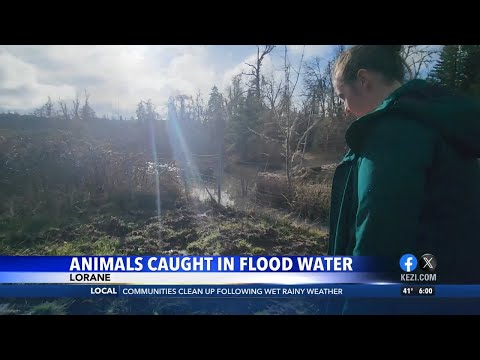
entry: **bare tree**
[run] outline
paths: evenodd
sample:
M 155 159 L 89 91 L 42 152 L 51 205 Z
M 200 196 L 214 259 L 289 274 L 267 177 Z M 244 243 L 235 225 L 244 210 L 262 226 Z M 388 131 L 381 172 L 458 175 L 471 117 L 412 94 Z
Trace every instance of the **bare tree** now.
M 307 129 L 312 125 L 312 129 L 321 121 L 322 123 L 320 128 L 325 139 L 324 143 L 326 151 L 331 130 L 331 122 L 328 116 L 331 112 L 331 105 L 332 101 L 331 97 L 332 93 L 329 87 L 331 84 L 331 75 L 329 72 L 330 68 L 328 64 L 326 68 L 322 64 L 322 59 L 321 60 L 318 56 L 304 66 L 304 93 L 303 95 L 306 99 L 303 104 L 302 112 L 307 120 Z M 308 138 L 308 132 L 303 143 L 302 157 L 300 161 L 301 166 L 303 159 L 306 150 Z
M 66 102 L 60 99 L 59 98 L 58 102 L 60 106 L 61 111 L 66 121 L 69 121 L 70 119 L 70 114 L 69 114 Z
M 433 65 L 436 60 L 436 57 L 439 53 L 439 49 L 435 48 L 430 45 L 405 45 L 402 51 L 402 55 L 405 59 L 410 68 L 411 72 L 411 78 L 416 79 L 422 77 L 422 73 L 426 74 L 431 66 Z
M 302 53 L 298 68 L 292 67 L 288 56 L 287 46 L 284 47 L 284 80 L 277 82 L 273 76 L 269 79 L 265 81 L 267 104 L 271 113 L 272 123 L 276 124 L 278 130 L 281 138 L 272 137 L 264 133 L 260 133 L 250 128 L 249 129 L 267 141 L 280 142 L 283 147 L 283 154 L 285 161 L 285 171 L 288 187 L 291 191 L 292 181 L 292 173 L 293 163 L 296 159 L 297 153 L 300 147 L 301 142 L 305 140 L 306 135 L 316 124 L 309 125 L 303 134 L 299 134 L 297 130 L 300 118 L 299 114 L 295 110 L 292 99 L 298 83 L 303 65 L 304 51 Z M 291 75 L 294 71 L 294 79 L 292 82 Z M 294 140 L 298 141 L 296 145 L 293 144 Z
M 311 98 L 312 111 L 324 118 L 327 114 L 328 98 L 327 90 L 328 74 L 323 71 L 320 58 L 316 57 L 310 62 L 305 65 L 304 81 L 306 93 L 304 95 Z
M 252 70 L 248 73 L 241 73 L 244 75 L 251 76 L 253 77 L 252 81 L 252 85 L 249 87 L 254 87 L 257 103 L 260 103 L 261 99 L 261 69 L 262 63 L 266 55 L 272 52 L 276 45 L 265 45 L 262 51 L 260 51 L 260 47 L 261 46 L 257 45 L 257 54 L 255 64 L 246 63 Z
M 77 94 L 75 99 L 71 102 L 73 103 L 72 116 L 73 120 L 78 121 L 80 118 L 79 108 L 80 106 L 80 102 L 78 94 Z
M 52 118 L 56 116 L 56 112 L 52 101 L 50 96 L 49 96 L 47 101 L 44 105 L 39 108 L 35 110 L 34 109 L 33 115 L 41 117 L 50 118 Z
M 200 123 L 205 123 L 207 118 L 206 111 L 206 105 L 202 95 L 200 91 L 198 91 L 196 95 L 195 101 L 194 104 L 194 120 Z

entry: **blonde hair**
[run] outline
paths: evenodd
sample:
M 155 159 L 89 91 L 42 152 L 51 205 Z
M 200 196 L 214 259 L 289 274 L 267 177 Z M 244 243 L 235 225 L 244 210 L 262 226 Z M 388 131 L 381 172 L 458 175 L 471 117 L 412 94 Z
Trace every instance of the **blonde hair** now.
M 402 49 L 402 45 L 355 45 L 340 54 L 333 69 L 333 76 L 347 83 L 352 83 L 357 77 L 358 70 L 363 69 L 374 71 L 382 75 L 387 83 L 391 83 L 395 81 L 404 82 L 405 80 L 406 71 L 412 76 L 410 68 L 401 54 Z

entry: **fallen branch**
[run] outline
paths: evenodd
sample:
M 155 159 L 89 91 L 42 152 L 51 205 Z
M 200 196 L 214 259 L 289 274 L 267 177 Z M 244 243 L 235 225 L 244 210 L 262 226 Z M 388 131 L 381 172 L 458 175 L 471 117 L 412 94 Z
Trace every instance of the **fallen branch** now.
M 217 204 L 218 204 L 216 200 L 212 195 L 208 189 L 206 185 L 205 184 L 205 189 L 213 202 Z

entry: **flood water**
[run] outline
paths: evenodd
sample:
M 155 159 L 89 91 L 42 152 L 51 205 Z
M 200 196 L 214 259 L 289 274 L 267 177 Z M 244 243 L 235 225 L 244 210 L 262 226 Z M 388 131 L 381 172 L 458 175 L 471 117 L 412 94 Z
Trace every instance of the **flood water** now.
M 220 177 L 220 201 L 221 205 L 243 210 L 252 210 L 276 217 L 280 217 L 287 218 L 293 222 L 309 224 L 319 228 L 323 230 L 327 230 L 326 224 L 318 219 L 313 222 L 306 219 L 302 219 L 296 216 L 289 211 L 289 207 L 284 202 L 284 196 L 275 189 L 265 188 L 265 181 L 263 181 L 263 191 L 257 188 L 258 183 L 266 169 L 265 164 L 256 165 L 246 164 L 237 164 L 233 165 L 229 164 Z M 185 167 L 182 171 L 177 168 L 184 190 L 190 199 L 195 198 L 202 201 L 207 201 L 213 198 L 218 203 L 218 179 L 216 170 L 212 167 L 199 167 L 197 163 L 194 167 Z M 267 171 L 272 175 L 283 175 L 282 170 L 274 171 Z M 172 165 L 166 164 L 158 164 L 159 168 L 167 168 Z
M 238 207 L 244 207 L 250 205 L 248 199 L 255 190 L 255 181 L 261 168 L 249 165 L 236 165 L 229 167 L 228 171 L 224 171 L 221 177 L 220 188 L 221 194 L 220 199 L 220 203 L 225 206 Z M 207 175 L 189 184 L 189 191 L 191 195 L 201 200 L 209 200 L 211 195 L 218 202 L 218 186 L 216 177 Z

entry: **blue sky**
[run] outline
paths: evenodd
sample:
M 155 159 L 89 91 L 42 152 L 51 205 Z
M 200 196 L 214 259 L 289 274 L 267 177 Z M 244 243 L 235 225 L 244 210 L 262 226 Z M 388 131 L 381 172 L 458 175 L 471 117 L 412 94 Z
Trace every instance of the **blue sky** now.
M 57 105 L 59 98 L 71 106 L 73 100 L 77 95 L 83 104 L 85 89 L 90 96 L 89 101 L 98 116 L 109 115 L 121 115 L 128 118 L 135 114 L 136 106 L 140 100 L 152 100 L 160 114 L 164 112 L 169 97 L 182 94 L 195 96 L 200 91 L 206 102 L 211 89 L 215 84 L 223 93 L 231 82 L 232 76 L 251 69 L 244 63 L 254 63 L 257 49 L 257 45 L 0 45 L 0 112 L 13 111 L 28 113 L 45 103 L 49 95 Z M 337 45 L 286 45 L 292 66 L 298 68 L 300 56 L 304 50 L 304 61 L 310 61 L 316 56 L 327 60 L 331 58 Z M 263 74 L 267 77 L 273 76 L 280 80 L 283 76 L 282 71 L 285 45 L 277 45 L 272 53 L 266 57 L 262 68 Z
M 141 100 L 151 99 L 160 111 L 167 103 L 169 96 L 180 94 L 195 95 L 199 90 L 207 101 L 211 88 L 215 85 L 223 92 L 229 84 L 232 76 L 248 69 L 244 62 L 253 62 L 257 49 L 255 45 L 71 45 L 0 45 L 0 111 L 16 111 L 22 113 L 27 113 L 44 104 L 49 96 L 57 103 L 60 98 L 70 104 L 77 94 L 83 103 L 85 89 L 90 96 L 90 103 L 99 116 L 119 113 L 125 117 L 134 115 L 137 103 Z M 277 75 L 283 63 L 284 45 L 278 45 L 269 57 L 265 59 L 264 73 Z M 328 57 L 332 52 L 334 45 L 306 45 L 305 50 L 305 61 L 317 56 Z M 297 65 L 304 45 L 288 45 L 287 49 L 292 65 Z

